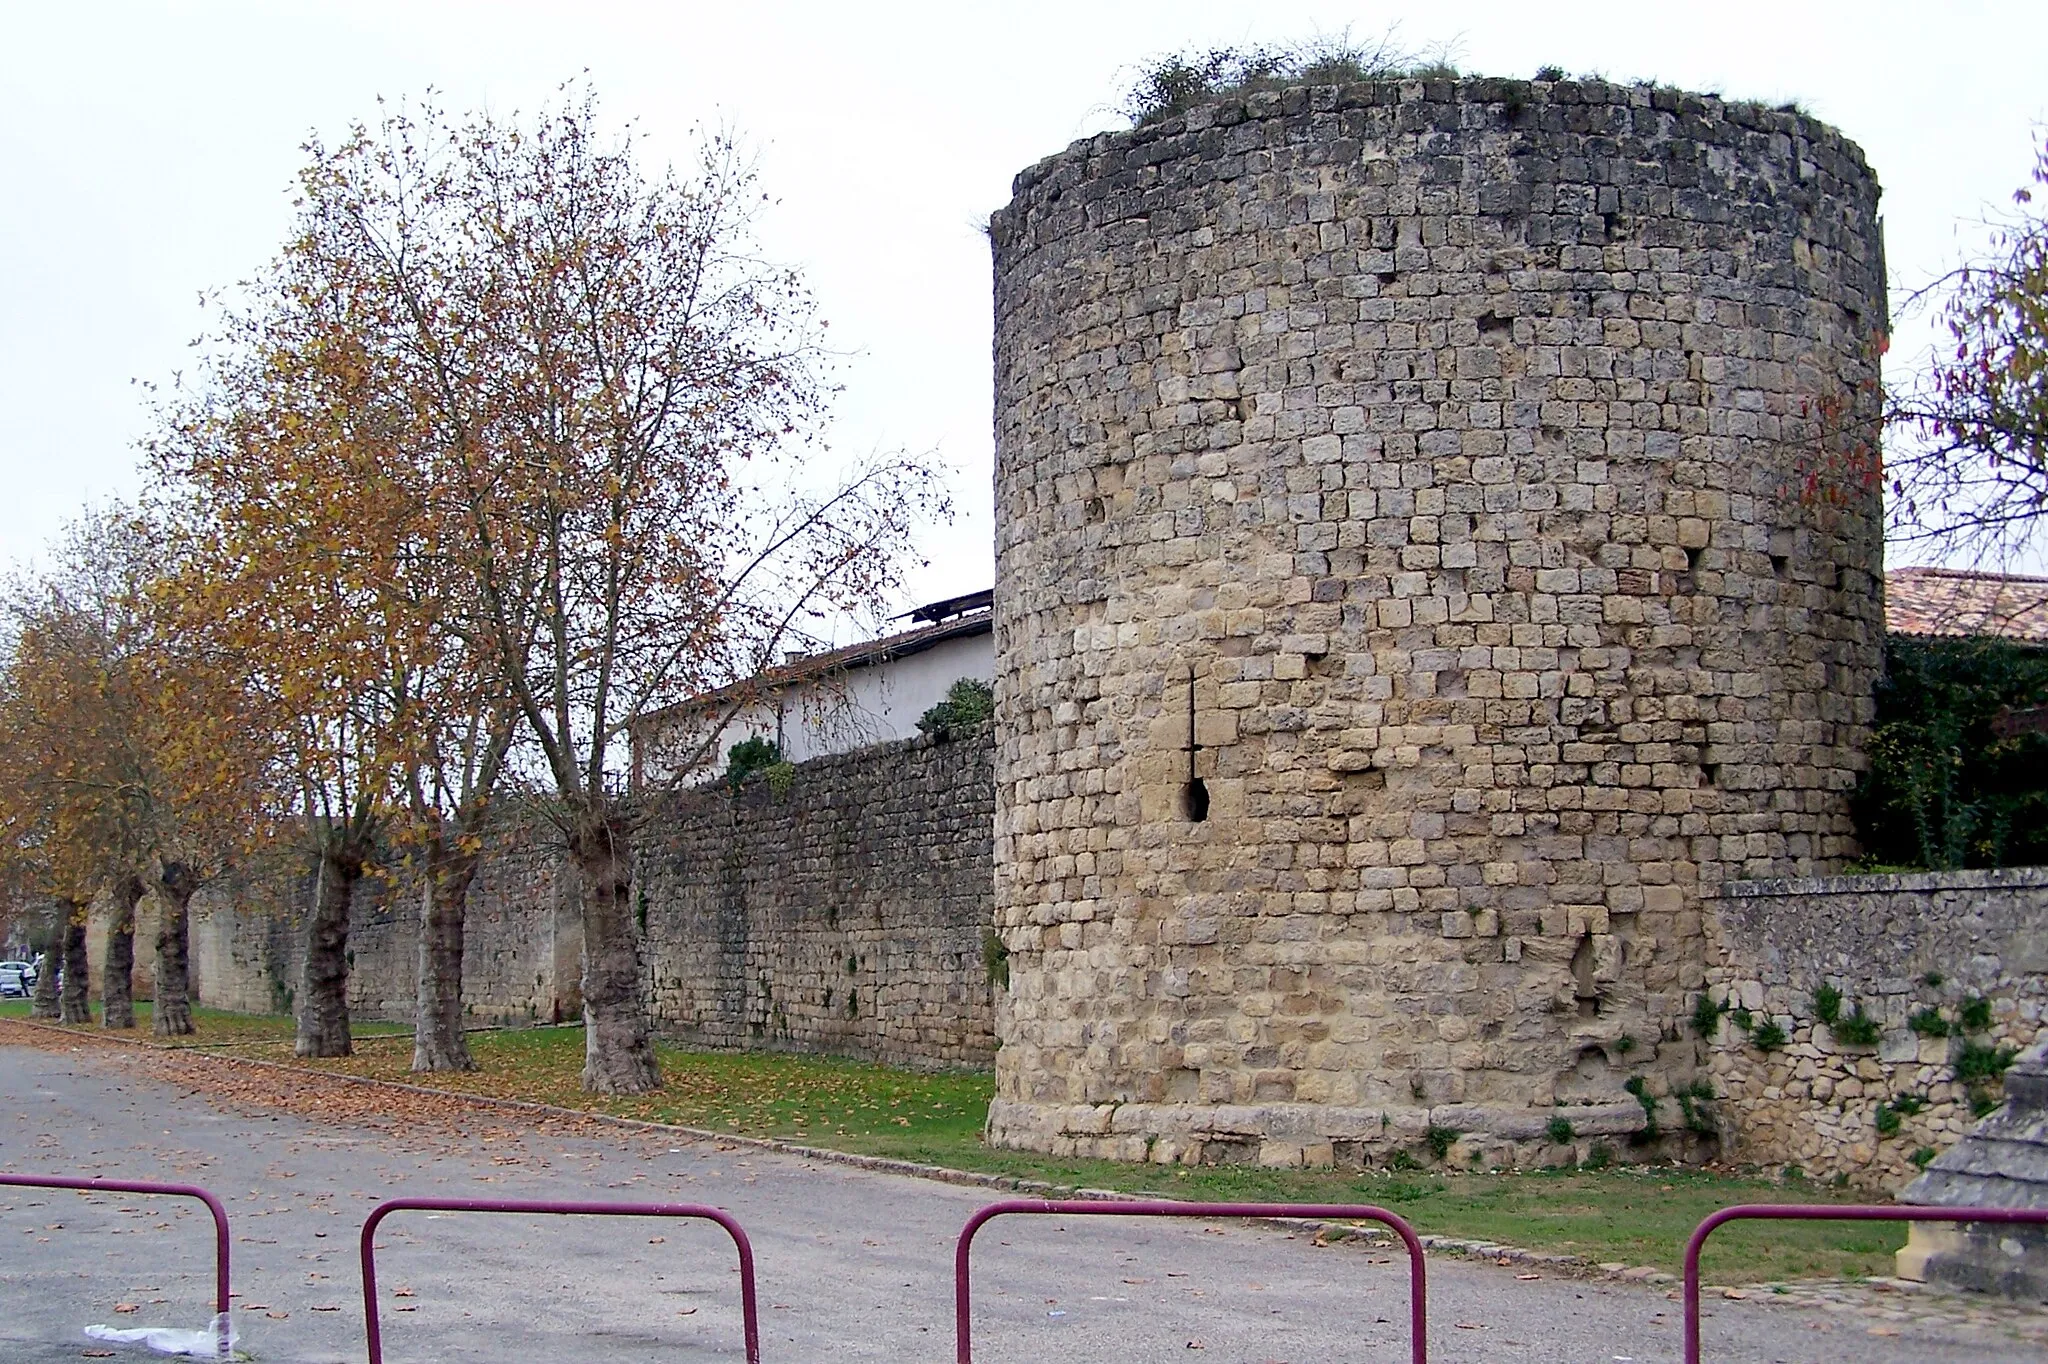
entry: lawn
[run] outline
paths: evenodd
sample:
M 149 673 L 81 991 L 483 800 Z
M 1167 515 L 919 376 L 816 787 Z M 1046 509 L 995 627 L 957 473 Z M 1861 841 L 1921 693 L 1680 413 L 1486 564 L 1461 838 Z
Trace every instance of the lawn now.
M 1808 1181 L 1668 1166 L 1518 1173 L 1281 1171 L 1246 1167 L 1156 1167 L 987 1149 L 979 1136 L 994 1077 L 982 1072 L 921 1073 L 835 1058 L 763 1053 L 715 1053 L 658 1047 L 667 1084 L 659 1094 L 629 1098 L 596 1098 L 581 1091 L 582 1030 L 562 1027 L 471 1034 L 478 1072 L 422 1077 L 410 1072 L 410 1050 L 397 1042 L 368 1041 L 350 1058 L 299 1065 L 474 1094 L 533 1100 L 599 1112 L 1082 1187 L 1156 1193 L 1185 1199 L 1376 1203 L 1407 1216 L 1421 1231 L 1583 1256 L 1589 1261 L 1653 1265 L 1676 1273 L 1689 1232 L 1710 1211 L 1731 1203 L 1855 1201 L 1853 1194 Z M 1782 1223 L 1731 1227 L 1716 1233 L 1704 1259 L 1707 1278 L 1722 1283 L 1889 1274 L 1905 1228 L 1865 1224 Z M 289 1061 L 289 1042 L 244 1044 L 239 1053 Z

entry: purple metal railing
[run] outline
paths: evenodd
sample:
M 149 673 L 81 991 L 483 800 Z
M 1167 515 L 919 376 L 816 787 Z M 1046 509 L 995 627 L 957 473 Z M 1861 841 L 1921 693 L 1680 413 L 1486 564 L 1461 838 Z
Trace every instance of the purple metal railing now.
M 1365 1220 L 1379 1222 L 1395 1230 L 1407 1248 L 1410 1267 L 1411 1364 L 1426 1364 L 1427 1295 L 1424 1250 L 1413 1228 L 1396 1213 L 1371 1205 L 1220 1203 L 1192 1203 L 1163 1200 L 1132 1201 L 1019 1199 L 998 1202 L 982 1208 L 964 1224 L 955 1255 L 956 1364 L 972 1364 L 970 1265 L 971 1246 L 977 1232 L 986 1222 L 1003 1215 L 1108 1216 Z
M 10 1174 L 0 1174 L 0 1186 L 11 1186 L 185 1197 L 200 1200 L 208 1209 L 215 1225 L 216 1293 L 216 1321 L 225 1323 L 231 1307 L 230 1270 L 230 1242 L 227 1213 L 218 1198 L 210 1192 L 197 1186 L 153 1182 Z M 220 1358 L 228 1358 L 229 1350 L 224 1327 L 217 1353 Z
M 702 1205 L 636 1203 L 402 1198 L 386 1201 L 373 1210 L 362 1227 L 360 1242 L 369 1364 L 382 1364 L 381 1332 L 376 1292 L 374 1237 L 378 1225 L 392 1212 L 409 1211 L 687 1218 L 714 1222 L 728 1233 L 737 1249 L 740 1272 L 746 1364 L 760 1364 L 759 1332 L 753 1254 L 748 1237 L 738 1222 L 726 1212 Z
M 1700 1223 L 1687 1244 L 1684 1265 L 1684 1364 L 1700 1364 L 1700 1256 L 1708 1236 L 1721 1225 L 1734 1220 L 1949 1222 L 1973 1222 L 2048 1225 L 2048 1209 L 1956 1208 L 1895 1205 L 1737 1205 L 1714 1212 Z

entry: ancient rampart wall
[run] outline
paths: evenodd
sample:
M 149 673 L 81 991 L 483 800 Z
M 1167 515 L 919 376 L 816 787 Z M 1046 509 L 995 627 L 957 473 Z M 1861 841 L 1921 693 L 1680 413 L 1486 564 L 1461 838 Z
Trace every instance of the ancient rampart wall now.
M 1262 93 L 1078 143 L 1018 176 L 1012 203 L 994 216 L 997 422 L 997 915 L 1013 978 L 990 1134 L 1000 1144 L 1168 1160 L 1240 1155 L 1282 1163 L 1374 1158 L 1434 1127 L 1465 1130 L 1481 1159 L 1516 1155 L 1558 1109 L 1629 1113 L 1629 1080 L 1656 1096 L 1690 1084 L 1703 1055 L 1682 1024 L 1705 971 L 1700 898 L 1727 877 L 1825 872 L 1855 850 L 1845 798 L 1859 771 L 1881 641 L 1877 489 L 1820 455 L 1827 413 L 1856 424 L 1886 312 L 1875 181 L 1855 147 L 1808 117 L 1657 89 L 1479 80 L 1308 88 Z
M 718 1047 L 761 1047 L 830 1052 L 914 1065 L 986 1066 L 996 1052 L 990 968 L 983 958 L 990 922 L 993 745 L 985 729 L 950 741 L 908 740 L 798 764 L 783 789 L 755 780 L 737 799 L 716 787 L 669 797 L 650 818 L 637 850 L 635 893 L 645 909 L 649 1010 L 664 1033 Z
M 1708 998 L 1723 1008 L 1709 1022 L 1712 1104 L 1727 1158 L 1772 1166 L 1795 1165 L 1814 1176 L 1846 1176 L 1857 1185 L 1894 1190 L 1917 1172 L 1916 1164 L 1953 1145 L 2001 1095 L 1996 1077 L 1971 1081 L 1967 1054 L 2013 1056 L 2037 1040 L 2048 1017 L 2048 867 L 2004 870 L 1756 881 L 1726 884 L 1708 907 Z M 1822 988 L 1838 994 L 1834 1027 L 1823 1021 Z
M 989 946 L 993 743 L 985 730 L 949 741 L 909 740 L 797 764 L 784 785 L 755 778 L 736 796 L 721 785 L 653 798 L 638 835 L 634 889 L 643 927 L 643 981 L 654 1027 L 663 1036 L 713 1047 L 803 1049 L 922 1066 L 987 1066 L 995 1050 Z M 573 1022 L 580 1017 L 580 941 L 573 880 L 541 830 L 519 824 L 494 833 L 469 897 L 463 997 L 477 1023 Z M 288 1008 L 299 975 L 301 914 L 310 894 L 303 875 L 287 867 L 206 890 L 195 900 L 192 958 L 201 1003 L 258 1012 Z M 417 891 L 366 879 L 351 915 L 349 1000 L 356 1017 L 411 1021 L 416 968 Z

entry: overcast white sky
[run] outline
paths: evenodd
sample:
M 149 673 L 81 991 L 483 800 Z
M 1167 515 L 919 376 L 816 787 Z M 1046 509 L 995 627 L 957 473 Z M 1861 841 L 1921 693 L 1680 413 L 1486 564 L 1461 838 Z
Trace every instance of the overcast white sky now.
M 134 381 L 168 380 L 201 324 L 198 292 L 252 275 L 284 240 L 301 139 L 374 116 L 375 100 L 437 88 L 449 108 L 531 109 L 562 81 L 586 71 L 613 118 L 638 122 L 655 157 L 686 160 L 693 124 L 727 124 L 755 146 L 774 205 L 763 226 L 770 254 L 805 271 L 846 360 L 831 441 L 840 451 L 935 450 L 953 466 L 960 518 L 929 536 L 930 565 L 906 583 L 906 605 L 990 582 L 990 290 L 986 241 L 974 225 L 1007 199 L 1012 175 L 1078 137 L 1122 123 L 1113 111 L 1137 64 L 1170 49 L 1399 29 L 1408 44 L 1453 43 L 1464 71 L 1526 77 L 1542 64 L 1772 100 L 1794 98 L 1861 144 L 1880 178 L 1895 292 L 1936 275 L 1977 237 L 1973 224 L 2024 181 L 2048 103 L 2048 2 L 1929 0 L 1913 3 L 1471 1 L 1372 5 L 1321 0 L 975 3 L 466 3 L 462 0 L 122 3 L 0 0 L 0 458 L 6 477 L 0 563 L 32 557 L 84 503 L 134 491 L 145 410 Z M 1918 349 L 1909 331 L 1892 359 Z

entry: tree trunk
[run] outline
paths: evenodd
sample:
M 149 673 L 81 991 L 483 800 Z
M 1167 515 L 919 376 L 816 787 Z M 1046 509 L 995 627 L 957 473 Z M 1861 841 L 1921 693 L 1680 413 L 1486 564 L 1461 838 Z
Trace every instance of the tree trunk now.
M 59 987 L 64 937 L 63 925 L 59 924 L 53 929 L 46 930 L 35 946 L 43 956 L 31 1006 L 31 1017 L 39 1019 L 58 1019 L 60 1015 Z
M 67 1024 L 82 1024 L 92 1022 L 88 1000 L 89 966 L 86 942 L 85 906 L 71 906 L 66 921 L 63 943 L 63 976 L 60 988 L 60 1021 Z
M 421 901 L 415 1039 L 412 1067 L 414 1071 L 468 1071 L 476 1068 L 463 1031 L 462 987 L 466 900 L 477 867 L 476 855 L 437 847 L 430 853 Z
M 195 1032 L 190 1001 L 189 958 L 189 905 L 199 880 L 191 866 L 178 862 L 163 862 L 156 871 L 154 887 L 159 907 L 156 952 L 155 991 L 152 1032 L 157 1036 L 185 1036 Z
M 115 915 L 109 925 L 101 989 L 103 1002 L 102 1027 L 109 1029 L 132 1029 L 135 1025 L 132 993 L 135 910 L 144 890 L 139 879 L 129 875 L 116 882 L 111 891 Z
M 307 919 L 305 955 L 297 1004 L 296 1056 L 303 1057 L 338 1057 L 352 1054 L 347 998 L 347 940 L 352 895 L 364 869 L 361 853 L 347 847 L 322 851 L 313 903 Z
M 586 1036 L 585 1092 L 604 1094 L 638 1094 L 660 1088 L 661 1078 L 649 1037 L 641 985 L 639 930 L 631 900 L 630 846 L 625 831 L 609 810 L 599 809 L 579 819 L 570 832 L 568 853 L 578 874 L 584 938 L 583 1002 Z

